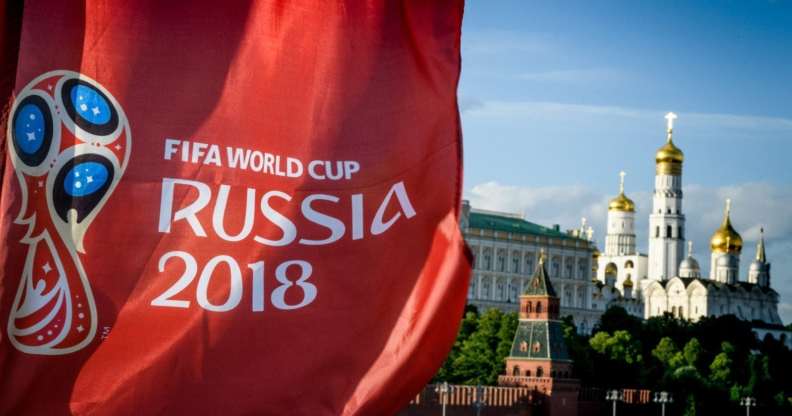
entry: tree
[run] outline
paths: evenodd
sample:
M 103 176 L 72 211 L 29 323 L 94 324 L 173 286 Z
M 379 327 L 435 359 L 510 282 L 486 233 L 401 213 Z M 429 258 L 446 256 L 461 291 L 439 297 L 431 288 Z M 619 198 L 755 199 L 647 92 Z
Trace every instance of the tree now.
M 658 359 L 659 362 L 666 366 L 678 352 L 677 348 L 673 341 L 670 337 L 663 337 L 652 352 L 652 356 Z
M 519 321 L 517 313 L 508 313 L 501 316 L 500 327 L 498 333 L 498 343 L 495 352 L 496 363 L 501 363 L 493 366 L 492 372 L 489 378 L 493 382 L 497 381 L 498 376 L 502 374 L 505 369 L 505 358 L 508 357 L 511 352 L 512 345 Z
M 702 348 L 700 343 L 696 337 L 691 338 L 685 346 L 683 351 L 685 359 L 688 365 L 692 366 L 697 368 L 698 363 L 702 352 Z
M 457 382 L 459 381 L 454 368 L 454 362 L 459 357 L 461 349 L 464 343 L 476 330 L 478 326 L 478 313 L 476 307 L 466 307 L 464 317 L 462 320 L 457 337 L 447 358 L 433 379 L 434 382 Z
M 495 384 L 499 371 L 503 366 L 502 360 L 497 360 L 496 350 L 500 341 L 499 332 L 503 313 L 496 309 L 490 309 L 479 317 L 477 328 L 462 345 L 459 354 L 452 363 L 453 381 L 465 384 Z
M 598 324 L 594 329 L 595 332 L 604 331 L 602 332 L 614 333 L 619 330 L 623 330 L 629 333 L 639 333 L 642 325 L 642 320 L 629 314 L 623 307 L 617 306 L 612 306 L 603 313 Z
M 615 332 L 612 336 L 606 332 L 598 332 L 590 341 L 591 347 L 598 353 L 608 356 L 611 360 L 624 362 L 628 364 L 633 364 L 642 362 L 640 343 L 632 338 L 629 332 L 622 330 Z
M 710 381 L 715 384 L 725 388 L 732 382 L 732 373 L 733 361 L 731 356 L 734 352 L 734 348 L 731 343 L 724 341 L 721 345 L 721 352 L 715 356 L 715 358 L 709 366 L 710 372 Z

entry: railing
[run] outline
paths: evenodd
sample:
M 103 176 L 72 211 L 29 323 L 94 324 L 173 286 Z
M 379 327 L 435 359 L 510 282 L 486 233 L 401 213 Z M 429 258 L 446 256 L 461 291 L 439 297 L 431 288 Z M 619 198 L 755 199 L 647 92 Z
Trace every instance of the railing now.
M 549 386 L 551 385 L 559 387 L 579 385 L 579 380 L 575 379 L 562 378 L 538 377 L 516 376 L 503 375 L 499 376 L 498 383 L 504 386 L 521 386 L 529 383 L 533 386 Z
M 479 402 L 485 403 L 489 407 L 510 407 L 523 402 L 530 401 L 537 393 L 531 389 L 520 387 L 504 387 L 484 386 L 479 389 L 477 386 L 457 385 L 449 385 L 449 391 L 446 396 L 445 404 L 449 406 L 471 406 Z M 419 405 L 423 403 L 443 403 L 443 399 L 442 394 L 436 391 L 436 385 L 429 385 L 409 403 L 412 405 Z

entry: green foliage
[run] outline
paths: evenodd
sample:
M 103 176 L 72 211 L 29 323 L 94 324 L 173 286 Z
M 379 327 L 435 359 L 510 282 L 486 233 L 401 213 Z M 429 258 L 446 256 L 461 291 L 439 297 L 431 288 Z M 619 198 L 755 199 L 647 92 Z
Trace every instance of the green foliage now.
M 695 368 L 699 362 L 702 352 L 702 348 L 700 343 L 697 338 L 694 337 L 685 345 L 683 353 L 687 364 Z
M 591 339 L 590 343 L 593 349 L 598 353 L 606 355 L 612 360 L 631 364 L 642 363 L 641 346 L 639 341 L 633 339 L 629 332 L 622 330 L 618 330 L 612 336 L 605 332 L 599 332 Z
M 732 355 L 734 354 L 734 346 L 725 340 L 721 345 L 721 352 L 716 355 L 709 367 L 710 371 L 710 382 L 718 387 L 725 388 L 733 383 L 733 377 L 732 373 L 733 363 Z
M 768 414 L 792 414 L 792 352 L 783 343 L 771 339 L 757 340 L 752 331 L 751 324 L 729 316 L 702 319 L 694 324 L 668 315 L 642 321 L 629 315 L 622 308 L 612 308 L 603 315 L 592 336 L 579 335 L 570 316 L 562 319 L 562 329 L 570 355 L 574 361 L 574 374 L 586 386 L 609 388 L 618 387 L 670 391 L 676 399 L 669 414 L 736 414 L 740 411 L 739 399 L 752 395 Z M 493 309 L 481 314 L 472 309 L 467 311 L 461 324 L 458 337 L 447 360 L 434 379 L 459 384 L 495 384 L 498 376 L 505 373 L 504 358 L 509 355 L 518 321 L 516 314 L 503 314 Z
M 636 333 L 642 327 L 642 320 L 631 315 L 623 308 L 618 306 L 615 306 L 610 308 L 601 316 L 600 321 L 594 329 L 594 332 L 604 332 L 613 333 L 619 330 L 623 330 L 629 333 Z
M 463 319 L 457 339 L 451 352 L 443 365 L 434 378 L 433 382 L 440 382 L 447 381 L 451 383 L 474 385 L 479 384 L 491 385 L 496 384 L 498 376 L 504 373 L 505 367 L 505 357 L 510 353 L 511 345 L 518 322 L 516 313 L 505 314 L 496 309 L 491 309 L 480 315 L 475 311 L 468 311 Z
M 667 366 L 672 359 L 678 352 L 677 348 L 673 340 L 669 337 L 663 337 L 652 352 L 652 356 L 656 358 L 663 364 Z

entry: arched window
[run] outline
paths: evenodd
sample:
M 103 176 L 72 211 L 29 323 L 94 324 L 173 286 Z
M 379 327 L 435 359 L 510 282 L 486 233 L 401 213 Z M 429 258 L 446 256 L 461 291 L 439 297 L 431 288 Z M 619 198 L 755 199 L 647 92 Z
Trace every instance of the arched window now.
M 524 272 L 527 274 L 531 274 L 534 270 L 534 253 L 526 253 L 525 264 L 525 268 Z
M 499 250 L 498 253 L 497 263 L 497 267 L 498 271 L 503 272 L 507 271 L 505 270 L 506 266 L 505 259 L 506 254 L 503 250 Z
M 525 371 L 525 376 L 527 377 L 531 377 L 531 373 L 530 369 Z
M 672 226 L 668 225 L 666 229 L 666 237 L 668 238 L 672 238 Z
M 502 279 L 498 279 L 496 283 L 496 287 L 497 291 L 496 294 L 497 300 L 506 300 L 506 284 Z
M 660 228 L 658 225 L 655 230 L 655 237 L 658 238 L 660 237 Z
M 520 265 L 520 253 L 518 252 L 513 252 L 512 255 L 512 273 L 519 273 Z
M 627 260 L 629 261 L 626 261 L 624 266 L 626 269 L 630 269 L 634 268 L 634 264 L 632 260 Z
M 552 261 L 551 269 L 551 275 L 554 277 L 560 277 L 560 258 L 556 257 L 554 257 Z
M 490 270 L 492 265 L 492 260 L 491 253 L 489 249 L 485 249 L 483 253 L 483 264 L 481 265 L 484 270 Z
M 519 293 L 519 282 L 516 280 L 512 280 L 509 286 L 509 291 L 510 301 L 515 303 L 518 299 Z
M 536 308 L 536 312 L 537 314 L 542 313 L 542 304 L 541 302 L 537 302 Z
M 544 372 L 543 367 L 538 367 L 536 371 L 536 376 L 538 377 L 542 377 L 544 376 Z
M 532 304 L 533 303 L 529 302 L 527 304 L 527 311 L 528 313 L 532 313 Z
M 677 238 L 682 239 L 684 239 L 684 229 L 681 225 L 680 227 L 679 225 L 678 230 Z
M 516 377 L 520 376 L 520 367 L 518 366 L 514 366 L 513 369 L 512 375 Z
M 574 262 L 575 261 L 571 258 L 567 258 L 565 262 L 565 278 L 569 279 L 573 278 Z

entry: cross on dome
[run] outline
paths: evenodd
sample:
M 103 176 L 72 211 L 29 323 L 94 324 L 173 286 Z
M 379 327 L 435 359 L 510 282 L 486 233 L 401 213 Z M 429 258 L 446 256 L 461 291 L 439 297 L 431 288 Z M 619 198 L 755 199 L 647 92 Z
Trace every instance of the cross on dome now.
M 624 194 L 624 188 L 626 172 L 625 171 L 621 171 L 619 174 L 620 178 L 620 193 Z
M 678 118 L 678 117 L 674 112 L 670 112 L 666 114 L 665 118 L 667 121 L 667 129 L 670 133 L 673 129 L 673 126 L 674 120 Z

